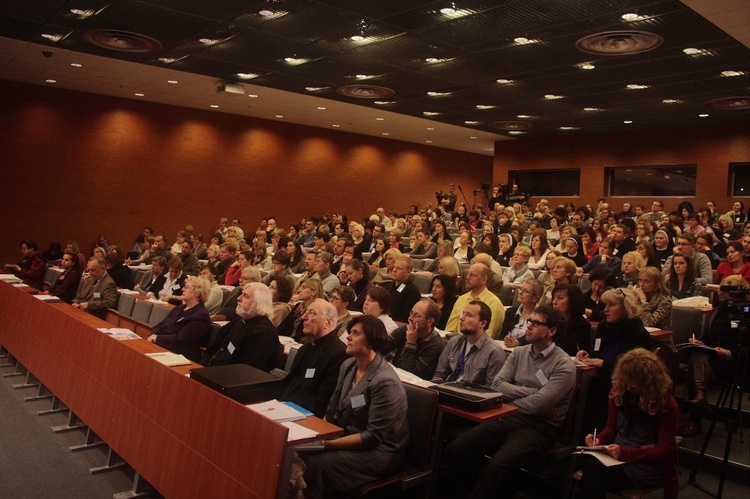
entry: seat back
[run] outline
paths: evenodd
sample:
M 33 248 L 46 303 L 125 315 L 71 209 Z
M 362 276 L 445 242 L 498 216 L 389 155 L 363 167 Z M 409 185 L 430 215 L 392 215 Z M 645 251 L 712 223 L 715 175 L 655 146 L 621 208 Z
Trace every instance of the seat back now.
M 699 330 L 701 322 L 701 311 L 683 307 L 672 307 L 671 320 L 671 327 L 673 331 L 673 339 L 675 344 L 686 343 L 693 333 L 697 337 L 701 337 L 702 331 Z
M 148 323 L 153 307 L 153 303 L 145 300 L 135 300 L 134 308 L 132 314 L 132 318 L 137 321 L 144 323 Z
M 416 286 L 422 294 L 427 294 L 431 292 L 431 283 L 434 276 L 430 275 L 418 274 L 413 274 L 413 281 Z
M 430 467 L 431 448 L 437 411 L 438 393 L 433 390 L 404 383 L 408 406 L 407 417 L 410 433 L 410 439 L 406 459 L 410 463 L 422 471 Z
M 159 305 L 155 305 L 152 309 L 148 324 L 154 327 L 167 317 L 172 309 Z
M 424 266 L 424 260 L 422 259 L 414 259 L 413 257 L 412 261 L 414 270 L 421 270 Z
M 63 271 L 56 269 L 50 267 L 46 269 L 44 275 L 43 280 L 44 284 L 50 287 L 54 285 Z
M 105 320 L 110 324 L 116 327 L 119 326 L 119 314 L 115 311 L 111 309 L 107 309 L 106 311 L 106 315 Z
M 515 289 L 512 285 L 508 284 L 503 284 L 499 297 L 503 305 L 509 305 L 513 302 L 513 298 L 515 293 Z
M 578 285 L 583 293 L 585 294 L 587 292 L 591 289 L 591 283 L 588 275 L 582 275 L 578 280 Z
M 226 306 L 227 303 L 233 298 L 239 295 L 243 291 L 239 286 L 234 289 L 222 288 L 223 296 L 222 307 Z
M 119 314 L 123 316 L 132 317 L 134 306 L 136 301 L 134 296 L 122 293 L 118 293 L 119 295 L 117 306 L 117 310 Z

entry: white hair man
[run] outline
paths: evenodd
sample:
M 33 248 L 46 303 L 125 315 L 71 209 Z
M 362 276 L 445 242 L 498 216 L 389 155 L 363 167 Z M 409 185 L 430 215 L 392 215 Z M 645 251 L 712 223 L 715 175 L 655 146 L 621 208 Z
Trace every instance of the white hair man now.
M 200 363 L 205 366 L 211 366 L 244 363 L 268 372 L 278 366 L 282 346 L 279 342 L 276 330 L 269 318 L 273 313 L 272 298 L 272 291 L 263 283 L 249 283 L 244 286 L 237 300 L 236 312 L 238 317 L 221 328 L 216 336 L 211 338 Z

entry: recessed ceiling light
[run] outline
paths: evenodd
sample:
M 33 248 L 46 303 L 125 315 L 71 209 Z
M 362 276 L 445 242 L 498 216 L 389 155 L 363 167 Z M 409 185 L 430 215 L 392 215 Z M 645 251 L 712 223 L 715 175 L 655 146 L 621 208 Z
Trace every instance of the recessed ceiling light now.
M 276 13 L 272 10 L 268 9 L 263 9 L 259 11 L 259 14 L 264 17 L 270 17 L 274 15 Z
M 163 57 L 165 58 L 159 58 L 158 60 L 161 62 L 168 64 L 170 64 L 180 59 L 174 58 L 169 58 Z
M 46 83 L 56 83 L 57 81 L 53 79 L 45 79 Z
M 579 68 L 585 70 L 591 70 L 595 69 L 596 66 L 593 63 L 589 62 L 586 62 L 575 65 Z
M 601 108 L 593 107 L 586 107 L 582 110 L 589 112 L 599 111 L 603 110 Z
M 709 114 L 699 114 L 699 117 L 703 118 L 708 117 L 709 117 Z
M 325 87 L 313 87 L 309 86 L 304 88 L 306 89 L 304 90 L 312 92 L 323 90 Z
M 470 125 L 476 125 L 480 124 L 480 121 L 471 120 L 467 120 L 466 119 L 465 124 Z
M 427 130 L 429 131 L 433 131 L 436 129 L 433 127 L 427 127 Z
M 350 40 L 355 41 L 360 41 L 364 40 L 365 37 L 361 35 L 355 35 L 350 37 Z
M 440 13 L 447 15 L 455 14 L 457 11 L 456 6 L 454 2 L 450 2 L 450 5 L 445 6 L 440 9 Z
M 508 133 L 512 135 L 521 135 L 527 133 L 523 131 L 509 131 Z
M 73 67 L 75 67 L 79 68 L 83 66 L 82 64 L 78 63 L 72 63 L 70 65 Z
M 56 42 L 60 41 L 63 37 L 62 35 L 48 34 L 42 34 L 41 37 L 51 41 Z
M 289 64 L 294 65 L 300 65 L 310 61 L 310 59 L 302 58 L 291 57 L 287 57 L 283 60 Z
M 687 55 L 697 55 L 703 53 L 704 51 L 700 49 L 696 48 L 686 48 L 682 51 Z
M 513 82 L 513 80 L 507 79 L 497 79 L 496 82 L 500 84 L 512 84 Z
M 496 108 L 496 106 L 492 105 L 475 105 L 476 109 L 481 110 L 487 110 Z
M 78 16 L 83 19 L 90 17 L 96 14 L 96 11 L 90 10 L 74 9 L 70 9 L 71 13 Z
M 199 39 L 199 42 L 204 44 L 205 45 L 213 45 L 218 43 L 223 40 L 217 39 L 206 38 L 203 38 Z
M 568 126 L 560 126 L 559 129 L 562 130 L 574 130 L 578 129 L 578 127 Z
M 536 39 L 529 39 L 525 37 L 518 37 L 514 39 L 514 42 L 519 45 L 524 45 L 537 43 L 540 41 Z
M 383 121 L 386 119 L 382 117 L 376 117 L 376 120 L 379 121 Z
M 167 82 L 170 84 L 178 84 L 178 81 L 176 80 L 168 80 Z
M 434 141 L 430 140 L 427 140 L 424 142 L 428 143 L 432 143 Z
M 625 87 L 630 90 L 635 90 L 651 88 L 647 85 L 639 84 L 629 84 Z
M 211 108 L 219 108 L 219 106 L 214 104 L 215 105 L 210 105 Z
M 256 98 L 259 96 L 256 94 L 248 94 L 248 97 L 252 98 Z
M 387 132 L 383 132 L 382 135 L 387 136 L 391 135 Z
M 470 136 L 470 139 L 476 139 L 479 137 L 475 136 Z
M 143 97 L 146 94 L 142 93 L 135 93 L 135 96 Z
M 450 95 L 450 93 L 444 92 L 437 92 L 431 91 L 426 93 L 428 94 L 426 95 L 433 97 L 444 97 Z
M 358 79 L 367 79 L 371 77 L 370 75 L 362 74 L 357 74 L 356 77 Z
M 624 120 L 623 123 L 626 124 L 631 124 L 634 122 L 631 120 Z
M 621 16 L 621 18 L 627 22 L 631 22 L 646 19 L 636 13 L 627 13 Z
M 436 116 L 440 114 L 439 112 L 432 112 L 426 111 L 422 113 L 425 116 Z
M 728 70 L 727 71 L 723 71 L 721 74 L 722 77 L 732 77 L 741 76 L 745 74 L 747 74 L 746 73 L 742 71 Z
M 546 99 L 551 100 L 562 99 L 565 97 L 563 96 L 552 94 L 547 94 L 543 97 Z
M 521 119 L 530 118 L 530 116 L 528 115 L 523 114 L 519 114 L 518 116 L 517 114 L 517 118 Z
M 236 73 L 235 76 L 236 78 L 246 80 L 255 78 L 259 76 L 258 74 L 252 73 Z
M 340 125 L 338 124 L 333 124 L 332 127 L 340 127 Z
M 318 106 L 317 109 L 320 110 L 326 110 L 326 107 L 322 106 Z
M 664 99 L 663 98 L 662 103 L 669 104 L 683 103 L 684 101 L 676 99 Z
M 384 101 L 374 101 L 374 104 L 379 105 L 389 105 L 393 103 L 394 102 Z
M 274 116 L 277 118 L 284 118 L 284 116 L 282 115 L 278 115 L 278 114 Z

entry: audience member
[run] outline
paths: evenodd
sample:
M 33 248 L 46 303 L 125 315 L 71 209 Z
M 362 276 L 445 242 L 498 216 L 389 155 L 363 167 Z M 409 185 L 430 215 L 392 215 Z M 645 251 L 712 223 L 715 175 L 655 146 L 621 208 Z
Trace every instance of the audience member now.
M 505 346 L 510 348 L 527 344 L 526 335 L 527 324 L 536 306 L 544 292 L 544 286 L 536 279 L 529 279 L 521 284 L 518 290 L 518 305 L 507 310 L 503 324 L 498 338 L 503 340 Z
M 116 286 L 114 280 L 106 273 L 106 263 L 103 258 L 93 257 L 87 263 L 87 270 L 89 274 L 89 278 L 84 281 L 72 302 L 72 306 L 85 311 L 102 319 L 106 318 L 106 310 L 116 307 L 118 296 Z
M 43 257 L 39 252 L 37 243 L 32 240 L 25 240 L 20 243 L 21 252 L 23 259 L 16 264 L 6 264 L 5 269 L 23 280 L 28 285 L 37 289 L 43 289 L 43 280 L 46 267 L 46 263 Z
M 382 355 L 394 352 L 391 362 L 394 366 L 405 370 L 427 380 L 432 379 L 440 356 L 444 348 L 444 344 L 442 339 L 435 329 L 436 322 L 440 316 L 440 309 L 436 303 L 428 299 L 420 299 L 413 307 L 406 324 L 395 329 L 389 336 L 388 346 L 383 350 Z
M 78 261 L 77 256 L 72 253 L 65 253 L 61 259 L 60 264 L 63 269 L 63 273 L 59 276 L 56 282 L 52 285 L 48 291 L 49 295 L 57 297 L 67 303 L 71 303 L 75 297 L 81 277 L 78 267 Z
M 459 319 L 462 313 L 469 303 L 476 300 L 482 301 L 490 308 L 491 312 L 488 322 L 484 327 L 487 332 L 493 339 L 497 338 L 504 319 L 505 312 L 504 307 L 500 299 L 486 288 L 492 271 L 485 264 L 477 263 L 471 265 L 467 273 L 465 281 L 465 286 L 468 292 L 457 299 L 450 316 L 446 325 L 446 331 L 451 332 L 459 332 L 460 328 Z

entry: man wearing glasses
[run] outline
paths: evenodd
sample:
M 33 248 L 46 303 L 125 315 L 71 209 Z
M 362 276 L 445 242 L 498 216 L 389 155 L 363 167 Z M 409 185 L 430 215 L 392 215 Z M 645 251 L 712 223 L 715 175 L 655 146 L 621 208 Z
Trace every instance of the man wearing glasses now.
M 428 299 L 420 299 L 413 306 L 409 315 L 407 324 L 396 329 L 389 335 L 388 346 L 380 353 L 384 355 L 392 351 L 396 351 L 391 362 L 394 366 L 412 373 L 423 379 L 430 380 L 433 375 L 444 347 L 443 340 L 434 328 L 435 323 L 440 317 L 441 312 L 439 306 L 434 302 Z
M 465 432 L 446 447 L 445 458 L 458 485 L 470 489 L 472 498 L 496 498 L 501 490 L 504 497 L 514 497 L 518 468 L 525 467 L 554 446 L 559 428 L 563 421 L 575 386 L 576 370 L 568 355 L 554 343 L 554 336 L 563 329 L 565 322 L 563 314 L 548 306 L 539 306 L 528 321 L 526 336 L 528 344 L 514 349 L 492 383 L 492 388 L 505 394 L 503 398 L 521 409 L 518 415 L 481 424 Z M 491 460 L 487 464 L 486 455 L 492 455 Z
M 653 222 L 657 224 L 660 222 L 665 215 L 665 213 L 663 210 L 663 202 L 658 200 L 654 200 L 652 204 L 651 210 L 648 214 L 648 218 Z
M 713 282 L 713 276 L 711 262 L 707 255 L 700 252 L 695 251 L 695 247 L 696 237 L 689 233 L 684 233 L 677 239 L 677 249 L 686 256 L 692 258 L 695 274 L 695 281 L 703 285 L 709 284 Z M 672 255 L 665 262 L 662 268 L 662 272 L 665 278 L 668 278 L 672 260 Z

